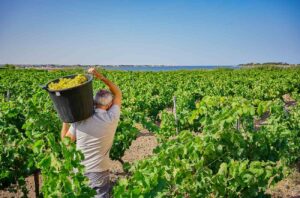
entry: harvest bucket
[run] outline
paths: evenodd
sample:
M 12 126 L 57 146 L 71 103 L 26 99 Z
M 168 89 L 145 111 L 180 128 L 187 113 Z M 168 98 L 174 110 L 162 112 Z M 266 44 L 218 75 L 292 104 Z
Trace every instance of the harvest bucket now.
M 57 91 L 49 90 L 48 85 L 52 82 L 58 82 L 60 79 L 56 79 L 49 82 L 43 87 L 49 94 L 54 104 L 54 106 L 59 116 L 62 121 L 68 123 L 72 123 L 84 120 L 93 115 L 94 111 L 93 96 L 92 81 L 93 77 L 90 75 L 85 75 L 88 80 L 84 83 L 78 86 L 66 89 L 58 90 Z M 70 75 L 62 77 L 60 78 L 73 78 L 77 75 Z

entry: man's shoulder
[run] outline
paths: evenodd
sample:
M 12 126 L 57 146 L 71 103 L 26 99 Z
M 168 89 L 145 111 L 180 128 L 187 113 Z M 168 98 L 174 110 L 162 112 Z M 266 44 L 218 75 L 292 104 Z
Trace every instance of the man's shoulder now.
M 120 112 L 120 106 L 115 104 L 113 105 L 112 106 L 107 112 L 118 112 L 116 113 Z
M 106 111 L 104 110 L 97 110 L 93 116 L 94 120 L 102 122 L 104 121 L 107 122 L 117 121 L 119 119 L 120 115 L 120 107 L 117 105 L 113 105 L 110 109 Z
M 86 119 L 81 121 L 80 121 L 70 124 L 74 127 L 76 127 L 76 128 L 90 125 L 90 123 L 93 119 L 93 116 L 96 114 L 93 114 L 93 115 Z

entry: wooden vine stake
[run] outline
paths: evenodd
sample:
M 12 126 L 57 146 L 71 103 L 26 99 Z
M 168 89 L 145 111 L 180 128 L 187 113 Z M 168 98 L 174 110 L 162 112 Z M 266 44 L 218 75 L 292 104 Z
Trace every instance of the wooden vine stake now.
M 10 100 L 10 92 L 11 91 L 7 90 L 6 98 L 7 102 Z
M 176 112 L 176 96 L 174 96 L 173 99 L 173 112 L 175 120 L 176 132 L 177 136 L 179 132 L 178 131 L 178 120 Z
M 35 189 L 35 193 L 37 198 L 39 197 L 39 171 L 38 170 L 34 172 L 34 179 Z
M 236 123 L 236 127 L 239 132 L 240 130 L 240 118 L 238 118 Z

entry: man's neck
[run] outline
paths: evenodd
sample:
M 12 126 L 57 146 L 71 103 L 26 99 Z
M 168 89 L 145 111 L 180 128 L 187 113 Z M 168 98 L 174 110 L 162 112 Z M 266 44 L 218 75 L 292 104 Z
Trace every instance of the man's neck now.
M 106 110 L 108 109 L 104 106 L 97 105 L 96 108 L 104 110 Z

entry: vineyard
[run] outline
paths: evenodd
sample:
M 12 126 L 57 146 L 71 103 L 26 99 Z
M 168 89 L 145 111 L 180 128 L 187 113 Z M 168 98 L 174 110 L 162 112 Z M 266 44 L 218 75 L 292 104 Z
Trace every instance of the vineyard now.
M 192 71 L 150 72 L 100 71 L 108 78 L 117 84 L 123 92 L 122 112 L 112 149 L 110 153 L 110 158 L 121 162 L 127 172 L 126 177 L 120 178 L 113 188 L 112 197 L 267 197 L 266 190 L 284 178 L 290 173 L 293 166 L 300 158 L 300 68 L 257 68 L 255 69 L 225 69 Z M 51 80 L 65 75 L 84 73 L 83 70 L 63 70 L 48 71 L 42 70 L 2 69 L 0 76 L 0 189 L 22 190 L 25 198 L 27 193 L 25 178 L 31 175 L 41 175 L 42 179 L 41 191 L 36 193 L 41 197 L 92 197 L 95 192 L 88 187 L 88 182 L 84 175 L 84 167 L 79 163 L 84 157 L 68 139 L 60 140 L 61 123 L 48 94 L 40 87 Z M 137 124 L 153 133 L 158 140 L 158 144 L 152 156 L 132 164 L 124 163 L 122 159 L 124 153 L 138 136 L 139 131 Z M 105 87 L 102 82 L 94 80 L 93 85 L 94 92 Z

